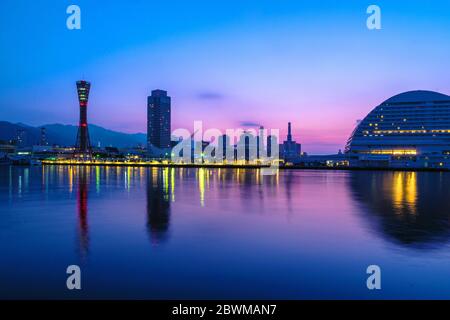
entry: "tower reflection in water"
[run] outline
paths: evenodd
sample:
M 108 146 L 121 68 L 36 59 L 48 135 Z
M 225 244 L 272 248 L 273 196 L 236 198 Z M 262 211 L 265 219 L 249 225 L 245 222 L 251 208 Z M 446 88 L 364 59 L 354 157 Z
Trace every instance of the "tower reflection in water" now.
M 78 225 L 79 249 L 81 257 L 86 257 L 89 251 L 88 201 L 89 195 L 90 174 L 95 172 L 95 181 L 97 193 L 100 192 L 99 186 L 101 177 L 104 176 L 106 181 L 115 181 L 117 185 L 124 185 L 124 188 L 129 191 L 132 186 L 146 176 L 146 197 L 147 203 L 146 207 L 147 217 L 147 221 L 146 225 L 152 244 L 157 244 L 166 240 L 168 236 L 170 221 L 170 202 L 175 200 L 175 169 L 165 168 L 150 168 L 146 170 L 133 168 L 115 168 L 115 170 L 110 170 L 110 168 L 90 167 L 75 167 L 69 171 L 69 183 L 74 180 L 73 175 L 77 181 L 77 203 Z
M 350 182 L 352 193 L 355 198 L 368 209 L 359 211 L 369 220 L 370 227 L 384 238 L 405 246 L 417 248 L 429 248 L 436 247 L 450 240 L 450 178 L 449 173 L 427 172 L 352 172 Z
M 88 203 L 89 181 L 89 172 L 90 168 L 84 167 L 80 167 L 76 169 L 78 182 L 77 199 L 78 227 L 79 249 L 81 257 L 86 257 L 88 253 L 89 247 L 89 238 L 88 215 Z
M 173 168 L 152 168 L 147 171 L 147 184 L 146 188 L 147 208 L 147 228 L 152 244 L 157 244 L 166 240 L 168 237 L 170 222 L 170 202 L 174 201 L 175 173 Z

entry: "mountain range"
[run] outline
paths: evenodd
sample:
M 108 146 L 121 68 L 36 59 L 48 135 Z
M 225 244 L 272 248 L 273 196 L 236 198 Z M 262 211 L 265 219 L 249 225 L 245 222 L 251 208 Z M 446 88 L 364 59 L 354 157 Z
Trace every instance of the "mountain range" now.
M 49 145 L 69 146 L 73 146 L 76 140 L 78 127 L 73 125 L 51 124 L 35 127 L 20 123 L 13 123 L 5 121 L 0 121 L 0 140 L 6 142 L 18 140 L 20 134 L 22 142 L 20 146 L 30 146 L 39 144 L 41 137 L 41 128 L 45 126 L 46 138 Z M 89 127 L 90 140 L 92 146 L 97 146 L 100 144 L 101 147 L 112 146 L 122 148 L 129 147 L 133 147 L 146 144 L 146 134 L 140 133 L 130 134 L 111 130 L 92 124 Z

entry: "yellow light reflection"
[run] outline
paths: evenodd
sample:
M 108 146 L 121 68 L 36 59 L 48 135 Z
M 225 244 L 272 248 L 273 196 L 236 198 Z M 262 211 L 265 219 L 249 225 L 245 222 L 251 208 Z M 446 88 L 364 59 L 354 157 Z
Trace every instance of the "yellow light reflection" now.
M 402 214 L 406 211 L 407 213 L 416 214 L 417 210 L 417 172 L 396 172 L 394 174 L 392 191 L 393 203 L 395 209 L 398 214 Z
M 169 169 L 170 168 L 166 167 L 162 169 L 163 171 L 163 187 L 164 199 L 166 200 L 170 200 L 168 199 L 169 195 Z
M 171 198 L 172 202 L 175 202 L 175 169 L 173 168 L 171 168 Z
M 73 191 L 73 167 L 71 166 L 69 166 L 68 172 L 69 188 L 69 193 L 72 193 Z
M 96 166 L 96 189 L 97 195 L 100 191 L 100 166 Z
M 203 207 L 205 203 L 204 199 L 205 201 L 205 169 L 203 168 L 199 168 L 198 171 L 199 193 L 200 191 L 200 203 L 202 207 Z

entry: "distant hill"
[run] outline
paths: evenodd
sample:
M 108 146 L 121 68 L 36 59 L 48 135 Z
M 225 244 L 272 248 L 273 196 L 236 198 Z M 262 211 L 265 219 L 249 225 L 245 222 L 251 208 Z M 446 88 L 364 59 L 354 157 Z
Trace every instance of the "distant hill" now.
M 28 126 L 20 123 L 15 124 L 8 122 L 4 121 L 0 121 L 0 140 L 7 141 L 13 140 L 17 140 L 19 134 L 23 140 L 23 145 L 30 145 L 37 144 L 40 139 L 40 129 L 33 127 Z
M 35 127 L 28 126 L 20 123 L 15 124 L 4 121 L 0 121 L 0 139 L 5 141 L 16 140 L 19 133 L 21 134 L 23 141 L 23 146 L 29 146 L 40 143 L 40 128 L 45 126 L 47 140 L 50 145 L 56 144 L 63 146 L 73 146 L 75 143 L 78 127 L 73 125 L 51 124 Z M 113 146 L 121 148 L 126 147 L 132 147 L 146 144 L 146 134 L 140 133 L 130 134 L 109 130 L 96 125 L 89 125 L 89 132 L 92 146 L 97 146 L 99 142 L 102 147 L 109 146 Z

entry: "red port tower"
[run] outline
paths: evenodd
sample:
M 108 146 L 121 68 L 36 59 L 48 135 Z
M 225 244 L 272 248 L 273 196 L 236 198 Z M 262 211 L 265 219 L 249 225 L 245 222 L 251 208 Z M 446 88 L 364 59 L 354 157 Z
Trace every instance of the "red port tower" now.
M 87 81 L 81 80 L 76 82 L 79 103 L 80 113 L 79 126 L 77 135 L 76 146 L 76 156 L 82 158 L 91 156 L 91 147 L 88 128 L 87 117 L 87 111 L 89 95 L 91 84 Z

